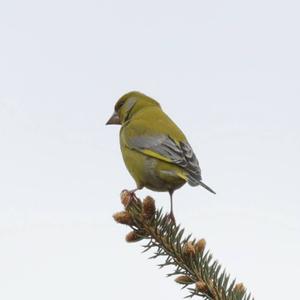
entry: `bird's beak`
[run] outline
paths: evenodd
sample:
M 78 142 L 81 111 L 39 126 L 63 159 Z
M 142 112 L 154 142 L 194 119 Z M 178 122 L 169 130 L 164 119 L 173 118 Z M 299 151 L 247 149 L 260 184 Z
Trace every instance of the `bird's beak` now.
M 112 124 L 117 125 L 121 125 L 120 119 L 117 113 L 115 111 L 113 114 L 107 122 L 106 125 L 114 125 Z

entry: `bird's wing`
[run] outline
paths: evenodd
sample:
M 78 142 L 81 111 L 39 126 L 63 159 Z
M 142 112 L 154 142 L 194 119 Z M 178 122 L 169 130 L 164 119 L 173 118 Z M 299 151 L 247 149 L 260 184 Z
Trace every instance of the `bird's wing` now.
M 164 134 L 150 135 L 143 132 L 139 132 L 139 127 L 134 127 L 128 126 L 128 128 L 124 128 L 125 134 L 122 134 L 123 141 L 126 146 L 131 149 L 135 150 L 144 154 L 151 157 L 173 164 L 182 168 L 187 172 L 187 178 L 186 178 L 191 185 L 198 185 L 201 180 L 201 172 L 198 161 L 189 143 L 185 140 L 177 142 L 170 135 Z

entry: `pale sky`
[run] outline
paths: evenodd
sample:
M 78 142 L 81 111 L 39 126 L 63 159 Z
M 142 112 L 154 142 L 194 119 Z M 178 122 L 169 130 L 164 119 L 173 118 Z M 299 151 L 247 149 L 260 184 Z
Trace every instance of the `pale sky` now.
M 118 127 L 108 127 L 104 125 L 111 114 L 116 100 L 129 90 L 138 90 L 155 98 L 186 134 L 200 162 L 205 182 L 218 192 L 215 196 L 200 187 L 185 186 L 174 194 L 174 205 L 177 221 L 198 238 L 204 237 L 213 254 L 232 276 L 243 282 L 257 299 L 296 299 L 300 274 L 300 204 L 299 199 L 300 137 L 300 82 L 299 1 L 175 1 L 88 1 L 3 1 L 0 5 L 0 300 L 65 300 L 128 299 L 135 300 L 182 299 L 187 293 L 165 275 L 168 270 L 157 270 L 157 261 L 150 261 L 142 251 L 141 244 L 127 245 L 123 238 L 129 230 L 113 221 L 112 214 L 122 209 L 118 195 L 123 188 L 134 188 L 134 182 L 124 166 L 119 148 Z M 138 196 L 152 195 L 167 213 L 169 209 L 169 194 L 143 190 Z

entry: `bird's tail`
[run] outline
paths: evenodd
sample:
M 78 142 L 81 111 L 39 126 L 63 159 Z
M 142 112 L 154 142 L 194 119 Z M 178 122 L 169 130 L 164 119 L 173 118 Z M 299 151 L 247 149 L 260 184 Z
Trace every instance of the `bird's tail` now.
M 177 175 L 181 178 L 185 180 L 192 186 L 196 186 L 200 185 L 209 191 L 214 194 L 216 194 L 217 193 L 208 186 L 204 183 L 203 184 L 200 172 L 196 174 L 188 174 L 188 175 L 184 173 L 178 172 Z
M 187 176 L 181 178 L 183 178 L 192 186 L 196 186 L 200 185 L 209 191 L 214 194 L 216 194 L 217 193 L 208 186 L 204 183 L 203 184 L 202 179 L 200 173 L 196 174 L 190 174 Z
M 217 193 L 208 186 L 201 181 L 200 180 L 199 185 L 200 185 L 209 191 L 214 194 L 215 194 Z

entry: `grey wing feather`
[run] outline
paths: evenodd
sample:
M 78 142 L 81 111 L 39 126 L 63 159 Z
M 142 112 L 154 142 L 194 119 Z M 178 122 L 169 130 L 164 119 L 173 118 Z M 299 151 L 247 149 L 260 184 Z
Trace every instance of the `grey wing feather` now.
M 130 139 L 129 144 L 130 147 L 137 150 L 143 150 L 148 149 L 157 153 L 169 159 L 174 164 L 183 168 L 188 174 L 188 181 L 190 185 L 195 186 L 200 184 L 201 180 L 201 172 L 198 161 L 190 145 L 187 141 L 181 141 L 178 145 L 169 135 L 161 135 L 157 136 L 146 136 L 148 137 L 141 136 L 137 136 Z

